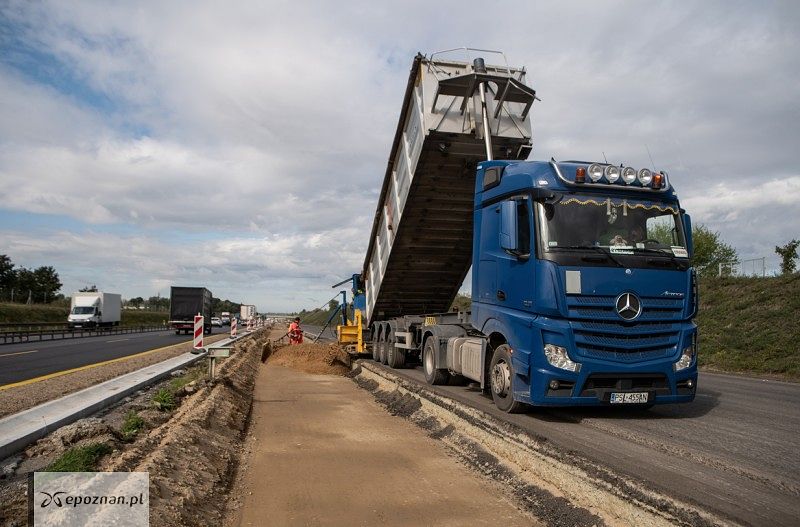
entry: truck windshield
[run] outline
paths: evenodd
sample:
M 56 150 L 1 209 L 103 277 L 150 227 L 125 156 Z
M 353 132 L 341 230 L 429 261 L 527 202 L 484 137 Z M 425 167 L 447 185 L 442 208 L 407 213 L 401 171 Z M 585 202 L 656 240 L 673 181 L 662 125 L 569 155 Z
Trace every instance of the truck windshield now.
M 77 306 L 72 309 L 72 314 L 81 315 L 90 314 L 94 314 L 95 308 L 91 306 Z
M 563 195 L 550 202 L 537 204 L 543 251 L 552 252 L 586 249 L 596 251 L 598 246 L 612 254 L 658 256 L 688 258 L 685 239 L 677 205 L 660 202 L 582 195 Z

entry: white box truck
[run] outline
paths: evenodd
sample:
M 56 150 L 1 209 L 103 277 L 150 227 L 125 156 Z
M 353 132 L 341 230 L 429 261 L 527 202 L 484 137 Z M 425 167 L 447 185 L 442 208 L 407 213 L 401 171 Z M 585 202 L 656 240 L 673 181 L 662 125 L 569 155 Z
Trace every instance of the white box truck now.
M 246 321 L 256 316 L 256 305 L 246 305 L 242 304 L 240 310 L 240 316 L 243 321 Z
M 101 292 L 77 292 L 72 294 L 70 313 L 68 317 L 68 325 L 70 329 L 119 326 L 121 318 L 121 295 Z

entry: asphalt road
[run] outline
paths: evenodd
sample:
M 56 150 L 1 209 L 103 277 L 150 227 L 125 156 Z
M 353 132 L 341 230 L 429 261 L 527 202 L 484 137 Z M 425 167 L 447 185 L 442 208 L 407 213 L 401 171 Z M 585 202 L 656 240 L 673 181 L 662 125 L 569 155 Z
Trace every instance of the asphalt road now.
M 647 410 L 609 408 L 557 409 L 532 409 L 528 414 L 508 415 L 497 410 L 490 399 L 477 389 L 460 386 L 430 386 L 434 391 L 513 423 L 563 449 L 577 452 L 589 459 L 629 477 L 643 486 L 694 504 L 736 522 L 754 525 L 800 526 L 800 385 L 701 372 L 697 399 L 692 404 L 660 406 Z M 415 369 L 391 370 L 397 374 L 424 384 L 424 373 L 419 367 Z
M 136 333 L 50 341 L 4 345 L 0 349 L 0 386 L 18 382 L 58 372 L 126 356 L 167 346 L 191 341 L 191 337 L 183 334 L 177 335 L 171 330 L 160 332 Z M 214 334 L 229 332 L 228 327 L 214 327 Z

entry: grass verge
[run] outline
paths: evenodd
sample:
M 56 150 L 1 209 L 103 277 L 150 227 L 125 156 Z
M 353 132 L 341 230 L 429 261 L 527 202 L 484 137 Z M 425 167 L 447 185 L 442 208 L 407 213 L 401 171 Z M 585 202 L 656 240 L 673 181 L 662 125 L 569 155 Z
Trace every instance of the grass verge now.
M 770 278 L 727 277 L 711 278 L 702 278 L 700 282 L 700 307 L 697 319 L 699 330 L 699 365 L 708 369 L 762 375 L 772 375 L 794 380 L 800 380 L 800 327 L 795 318 L 800 311 L 800 274 L 796 273 L 792 275 Z
M 144 421 L 134 410 L 130 410 L 126 415 L 122 426 L 120 432 L 123 440 L 127 442 L 133 441 L 140 431 L 144 429 L 145 425 Z
M 157 409 L 163 411 L 171 411 L 175 409 L 176 405 L 175 394 L 170 388 L 161 388 L 153 395 L 152 400 L 153 406 Z
M 18 323 L 22 324 L 35 323 L 66 323 L 70 308 L 62 306 L 43 304 L 34 304 L 30 305 L 10 303 L 0 303 L 0 323 Z M 120 326 L 149 326 L 160 325 L 169 320 L 169 312 L 135 310 L 122 310 Z
M 47 471 L 54 472 L 88 472 L 93 471 L 101 457 L 112 452 L 112 448 L 104 443 L 93 443 L 88 445 L 78 447 L 74 447 L 68 450 L 52 463 L 48 466 Z

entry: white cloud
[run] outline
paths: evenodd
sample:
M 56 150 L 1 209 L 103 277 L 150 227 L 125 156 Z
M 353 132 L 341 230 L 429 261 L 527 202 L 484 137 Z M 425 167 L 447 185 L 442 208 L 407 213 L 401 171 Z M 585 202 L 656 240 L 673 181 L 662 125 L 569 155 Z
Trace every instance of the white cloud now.
M 534 106 L 534 155 L 540 159 L 601 159 L 649 167 L 648 146 L 658 167 L 668 169 L 686 208 L 744 253 L 760 254 L 796 235 L 800 212 L 787 198 L 797 187 L 795 144 L 800 134 L 800 106 L 796 101 L 800 53 L 795 25 L 799 9 L 793 4 L 666 3 L 610 2 L 575 5 L 554 2 L 493 4 L 490 12 L 461 2 L 384 4 L 372 2 L 238 2 L 234 5 L 200 2 L 108 4 L 19 1 L 1 7 L 13 40 L 50 61 L 32 74 L 23 49 L 6 54 L 0 65 L 0 199 L 5 212 L 63 215 L 89 224 L 85 232 L 64 233 L 56 223 L 24 242 L 13 229 L 0 230 L 13 260 L 54 265 L 74 282 L 107 280 L 130 289 L 161 288 L 171 280 L 203 280 L 221 290 L 251 292 L 236 279 L 262 284 L 259 295 L 295 308 L 325 300 L 328 280 L 359 271 L 412 55 L 464 44 L 505 50 L 513 64 L 525 65 L 542 100 Z M 131 259 L 137 261 L 135 279 L 116 280 Z M 191 262 L 194 239 L 207 256 L 204 265 Z M 117 229 L 135 233 L 115 241 Z M 486 23 L 496 15 L 504 24 Z M 116 249 L 108 258 L 105 243 Z
M 161 241 L 151 237 L 138 235 L 122 235 L 90 231 L 79 234 L 59 230 L 33 237 L 26 231 L 0 231 L 0 245 L 12 255 L 15 263 L 29 267 L 45 262 L 58 270 L 67 294 L 89 284 L 95 284 L 104 290 L 122 293 L 124 297 L 166 295 L 170 285 L 200 285 L 209 287 L 217 296 L 257 304 L 261 310 L 299 310 L 312 304 L 318 298 L 324 299 L 334 295 L 329 286 L 342 278 L 337 269 L 355 269 L 361 262 L 357 247 L 358 229 L 348 227 L 320 232 L 311 240 L 295 235 L 284 237 L 275 235 L 259 238 L 237 238 L 191 242 L 185 241 Z M 320 254 L 324 256 L 325 265 L 320 265 Z

